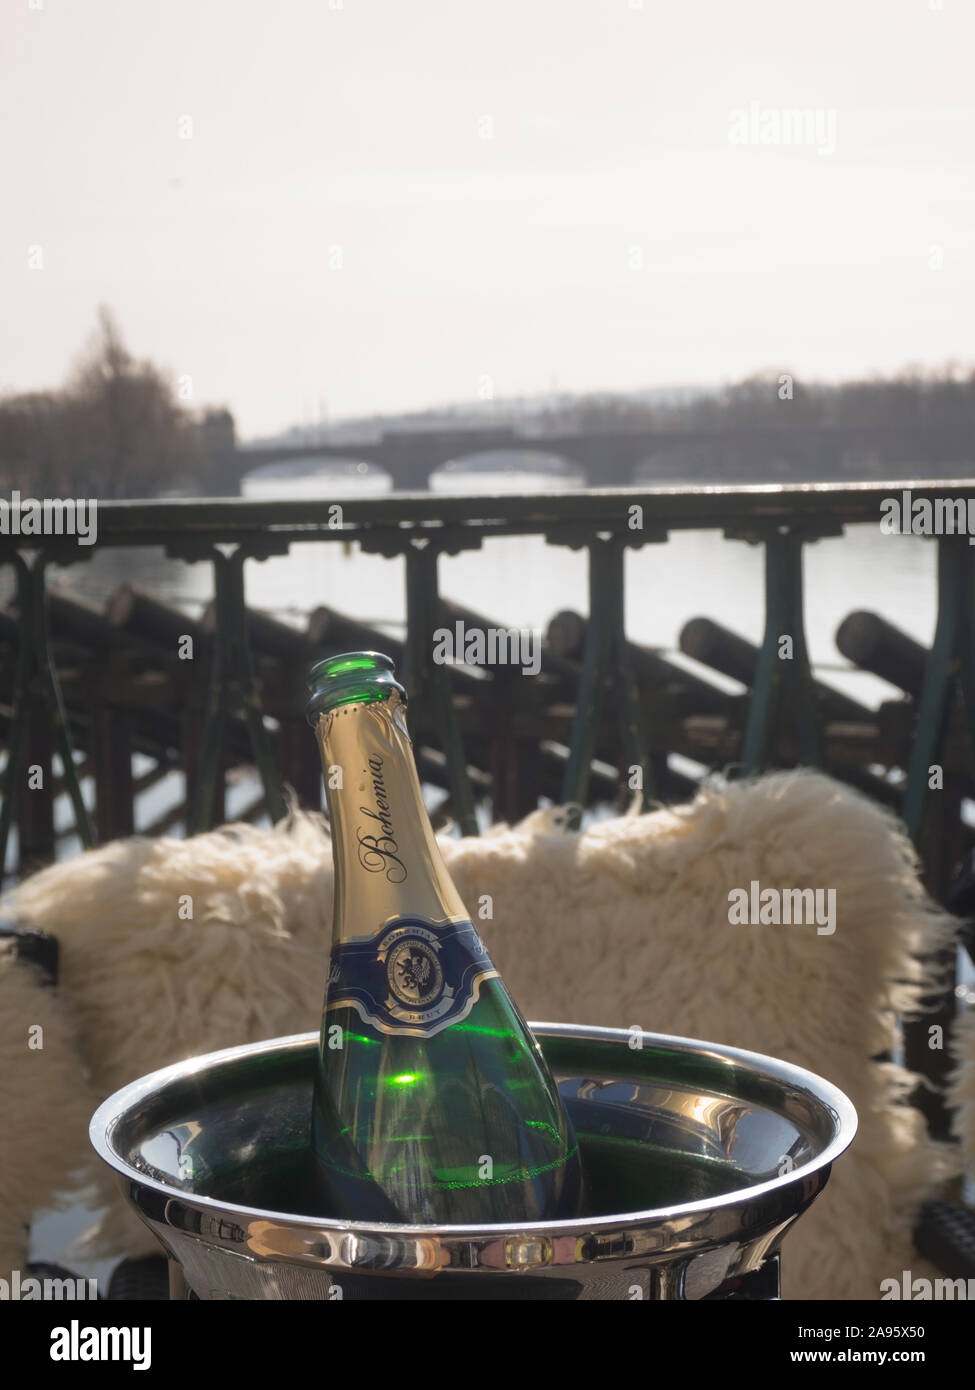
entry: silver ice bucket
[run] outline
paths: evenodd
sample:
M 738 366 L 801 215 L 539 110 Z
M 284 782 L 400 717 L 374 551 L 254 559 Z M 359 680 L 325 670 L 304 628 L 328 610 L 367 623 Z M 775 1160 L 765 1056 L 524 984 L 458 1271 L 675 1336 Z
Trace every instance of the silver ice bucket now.
M 398 1226 L 317 1217 L 309 1191 L 309 1119 L 317 1034 L 298 1035 L 216 1052 L 157 1071 L 120 1090 L 97 1109 L 89 1130 L 95 1150 L 117 1173 L 124 1194 L 169 1255 L 171 1297 L 203 1299 L 472 1298 L 635 1299 L 776 1298 L 779 1290 L 779 1247 L 788 1229 L 824 1188 L 833 1162 L 853 1141 L 857 1114 L 842 1091 L 806 1070 L 759 1054 L 665 1035 L 545 1023 L 532 1026 L 560 1088 L 579 1138 L 591 1186 L 591 1215 L 579 1220 L 518 1225 Z

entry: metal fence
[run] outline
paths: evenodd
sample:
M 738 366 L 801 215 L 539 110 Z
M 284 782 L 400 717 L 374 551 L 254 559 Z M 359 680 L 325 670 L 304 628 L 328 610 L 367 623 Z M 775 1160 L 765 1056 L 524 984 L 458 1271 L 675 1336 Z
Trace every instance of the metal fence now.
M 554 666 L 561 693 L 574 681 L 566 744 L 553 797 L 573 807 L 576 822 L 592 791 L 599 729 L 613 716 L 619 765 L 636 770 L 643 807 L 674 792 L 661 784 L 666 746 L 624 630 L 624 552 L 629 548 L 664 542 L 673 531 L 710 529 L 764 547 L 766 623 L 742 718 L 737 772 L 749 775 L 782 759 L 772 734 L 784 721 L 792 725 L 793 762 L 828 767 L 829 719 L 811 668 L 804 633 L 803 552 L 806 544 L 860 522 L 878 524 L 883 500 L 910 488 L 913 499 L 975 499 L 975 483 L 939 482 L 612 489 L 501 497 L 400 494 L 358 500 L 328 501 L 173 500 L 104 502 L 98 506 L 97 547 L 161 547 L 170 558 L 212 566 L 214 598 L 206 693 L 193 737 L 183 737 L 187 830 L 200 831 L 222 816 L 222 779 L 229 760 L 250 760 L 259 772 L 263 804 L 273 821 L 286 813 L 285 781 L 302 780 L 299 755 L 292 756 L 292 779 L 280 751 L 301 713 L 297 673 L 306 645 L 297 645 L 287 670 L 294 694 L 268 709 L 268 686 L 255 663 L 253 615 L 247 610 L 243 566 L 312 542 L 355 543 L 365 551 L 403 560 L 408 624 L 399 658 L 411 704 L 424 712 L 427 744 L 439 744 L 441 778 L 462 833 L 477 834 L 477 797 L 491 778 L 476 779 L 467 743 L 477 735 L 476 720 L 464 722 L 457 670 L 433 660 L 432 635 L 444 612 L 438 585 L 438 559 L 480 546 L 488 537 L 527 535 L 589 553 L 589 617 L 578 662 Z M 5 866 L 13 826 L 21 831 L 21 854 L 53 838 L 52 826 L 31 833 L 32 799 L 24 795 L 26 751 L 62 768 L 53 792 L 66 792 L 83 845 L 131 830 L 132 747 L 159 745 L 162 770 L 172 733 L 145 731 L 141 697 L 65 701 L 65 675 L 54 658 L 48 567 L 80 563 L 92 553 L 68 534 L 23 535 L 12 510 L 0 540 L 0 561 L 15 568 L 16 612 L 1 614 L 0 719 L 6 749 L 0 829 L 0 866 Z M 882 784 L 923 854 L 931 890 L 941 896 L 960 852 L 971 839 L 960 810 L 972 791 L 970 751 L 975 738 L 972 599 L 975 553 L 965 533 L 938 537 L 938 628 L 901 743 L 903 776 L 895 791 Z M 534 804 L 542 784 L 537 775 L 521 778 L 547 725 L 541 717 L 507 744 L 507 759 L 492 764 L 496 789 L 508 779 L 515 791 L 494 810 L 524 810 Z M 522 695 L 497 671 L 491 698 L 496 726 L 517 721 Z M 104 669 L 114 681 L 125 667 L 126 633 L 121 628 L 104 649 Z M 148 613 L 159 640 L 175 643 L 189 620 Z M 934 792 L 933 766 L 948 763 L 951 796 Z M 963 695 L 965 746 L 959 751 L 953 700 Z M 95 777 L 95 813 L 88 810 L 82 790 L 85 774 Z M 935 1066 L 927 1049 L 907 1060 L 930 1074 Z M 77 633 L 98 656 L 105 635 Z M 778 659 L 781 634 L 792 637 L 791 661 Z M 310 762 L 304 786 L 318 788 L 318 769 Z

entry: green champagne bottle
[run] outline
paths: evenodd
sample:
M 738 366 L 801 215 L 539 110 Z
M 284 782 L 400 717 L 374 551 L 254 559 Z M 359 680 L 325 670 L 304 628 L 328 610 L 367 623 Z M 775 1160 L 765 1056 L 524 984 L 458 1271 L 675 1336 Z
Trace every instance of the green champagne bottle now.
M 315 729 L 323 761 L 334 858 L 334 920 L 314 1092 L 312 1131 L 317 1186 L 325 1215 L 403 1223 L 474 1224 L 571 1218 L 581 1213 L 584 1187 L 578 1144 L 541 1050 L 495 969 L 445 867 L 425 809 L 405 721 L 405 696 L 388 657 L 368 651 L 329 658 L 311 669 L 308 717 Z

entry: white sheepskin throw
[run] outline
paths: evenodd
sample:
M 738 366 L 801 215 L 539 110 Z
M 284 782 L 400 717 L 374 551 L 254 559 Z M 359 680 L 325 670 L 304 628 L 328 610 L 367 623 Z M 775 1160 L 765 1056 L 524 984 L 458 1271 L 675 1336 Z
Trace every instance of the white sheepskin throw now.
M 99 1098 L 88 1088 L 78 1038 L 65 1002 L 44 980 L 38 967 L 18 960 L 11 940 L 0 941 L 0 1201 L 0 1277 L 8 1278 L 12 1269 L 27 1270 L 28 1226 L 32 1214 L 61 1200 L 70 1203 L 77 1187 L 76 1172 L 85 1172 L 88 1120 Z
M 577 835 L 564 831 L 557 813 L 538 812 L 515 828 L 500 827 L 482 838 L 442 841 L 449 867 L 513 995 L 528 1018 L 664 1031 L 768 1053 L 816 1070 L 848 1093 L 859 1111 L 860 1131 L 853 1149 L 836 1164 L 827 1191 L 785 1239 L 784 1296 L 791 1298 L 877 1298 L 881 1279 L 923 1269 L 910 1238 L 918 1207 L 957 1166 L 951 1149 L 927 1140 L 922 1117 L 903 1103 L 911 1079 L 900 1069 L 868 1060 L 893 1046 L 895 1014 L 913 1010 L 926 982 L 919 956 L 948 940 L 953 924 L 929 902 L 919 884 L 913 851 L 897 820 L 876 804 L 817 773 L 801 771 L 705 790 L 687 807 L 604 821 Z M 20 924 L 53 930 L 61 942 L 61 987 L 76 1013 L 97 1096 L 167 1063 L 212 1049 L 318 1027 L 331 913 L 331 864 L 320 818 L 297 814 L 270 833 L 239 825 L 184 841 L 134 839 L 115 843 L 43 871 L 22 885 L 9 907 Z M 766 887 L 836 890 L 836 931 L 826 936 L 811 926 L 730 925 L 728 890 Z M 112 1254 L 149 1252 L 155 1242 L 116 1202 L 99 1247 Z M 58 1095 L 53 1085 L 22 1100 L 42 1121 Z M 4 1053 L 0 1066 L 23 1065 L 22 1056 Z M 480 899 L 490 899 L 492 917 L 479 915 Z M 0 1154 L 0 1170 L 18 1159 Z

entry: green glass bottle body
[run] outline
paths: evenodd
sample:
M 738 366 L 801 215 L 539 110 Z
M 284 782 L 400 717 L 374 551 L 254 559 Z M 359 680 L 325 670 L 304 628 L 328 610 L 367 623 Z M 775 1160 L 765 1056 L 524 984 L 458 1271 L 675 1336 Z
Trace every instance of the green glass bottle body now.
M 359 652 L 317 664 L 310 677 L 310 713 L 322 754 L 335 869 L 333 932 L 314 1092 L 312 1131 L 317 1186 L 325 1213 L 348 1218 L 424 1224 L 475 1224 L 567 1219 L 582 1213 L 584 1183 L 576 1138 L 540 1048 L 501 980 L 446 870 L 425 810 L 404 717 L 405 698 L 387 657 Z

